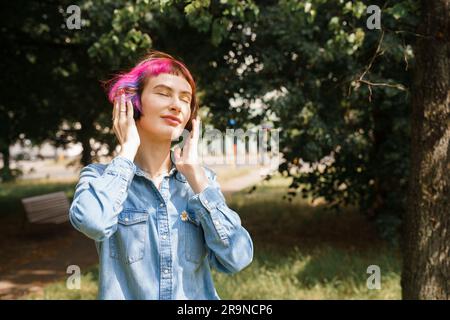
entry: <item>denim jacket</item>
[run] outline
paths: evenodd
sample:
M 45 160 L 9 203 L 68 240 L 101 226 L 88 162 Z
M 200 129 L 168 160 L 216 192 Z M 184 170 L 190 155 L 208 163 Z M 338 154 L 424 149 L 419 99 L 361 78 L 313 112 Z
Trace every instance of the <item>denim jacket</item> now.
M 164 177 L 159 191 L 141 168 L 126 158 L 117 155 L 109 164 L 90 164 L 82 169 L 69 212 L 70 222 L 76 229 L 95 241 L 99 259 L 99 299 L 220 299 L 214 286 L 211 274 L 211 268 L 229 274 L 238 272 L 250 264 L 253 258 L 253 245 L 250 235 L 242 226 L 238 214 L 228 207 L 212 170 L 204 168 L 210 184 L 200 194 L 194 194 L 185 177 L 172 166 L 172 170 Z

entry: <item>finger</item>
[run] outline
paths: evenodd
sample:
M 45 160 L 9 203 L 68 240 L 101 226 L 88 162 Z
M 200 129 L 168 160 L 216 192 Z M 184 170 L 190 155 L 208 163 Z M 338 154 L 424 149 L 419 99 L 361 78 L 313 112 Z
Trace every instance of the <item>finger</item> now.
M 192 127 L 192 129 L 190 133 L 190 138 L 192 139 L 194 136 L 196 129 L 196 119 L 192 119 L 191 123 Z
M 120 98 L 120 111 L 119 120 L 124 120 L 126 117 L 126 107 L 125 94 L 122 94 Z
M 122 137 L 120 133 L 119 132 L 119 131 L 116 126 L 113 126 L 113 132 L 115 133 L 116 137 L 118 140 L 119 144 L 122 144 Z
M 192 141 L 191 143 L 191 139 L 193 138 L 189 137 L 187 143 L 185 143 L 182 149 L 179 150 L 182 150 L 181 158 L 186 157 L 190 154 L 190 148 Z
M 121 136 L 118 129 L 119 113 L 119 109 L 120 101 L 119 97 L 117 97 L 115 98 L 114 109 L 113 126 L 113 130 L 117 137 L 120 143 L 121 139 Z
M 127 118 L 129 121 L 133 120 L 134 111 L 133 106 L 131 99 L 128 99 L 127 102 Z
M 113 116 L 113 121 L 118 119 L 119 113 L 119 100 L 117 96 L 114 99 Z
M 192 120 L 192 131 L 187 144 L 185 145 L 186 151 L 186 152 L 190 154 L 191 152 L 195 153 L 197 150 L 198 141 L 199 137 L 199 118 L 197 118 Z
M 175 164 L 178 164 L 180 162 L 181 158 L 181 148 L 177 146 L 177 147 L 174 148 L 174 152 Z
M 193 142 L 197 142 L 199 138 L 200 124 L 200 117 L 197 116 L 196 119 L 193 120 L 193 127 L 192 138 Z

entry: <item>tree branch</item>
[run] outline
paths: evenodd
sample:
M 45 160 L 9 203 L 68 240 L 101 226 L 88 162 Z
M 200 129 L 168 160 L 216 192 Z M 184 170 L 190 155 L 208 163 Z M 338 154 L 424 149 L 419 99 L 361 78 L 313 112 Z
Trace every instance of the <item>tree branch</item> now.
M 381 83 L 377 83 L 366 80 L 364 78 L 371 68 L 376 58 L 384 53 L 381 48 L 384 37 L 385 31 L 383 30 L 381 34 L 380 38 L 378 42 L 377 48 L 368 65 L 358 79 L 351 81 L 348 92 L 349 97 L 351 93 L 351 88 L 353 84 L 357 88 L 359 87 L 359 83 L 367 84 L 369 91 L 369 101 L 372 101 L 372 86 L 378 86 L 389 87 L 397 89 L 403 91 L 407 91 L 407 88 L 400 84 Z

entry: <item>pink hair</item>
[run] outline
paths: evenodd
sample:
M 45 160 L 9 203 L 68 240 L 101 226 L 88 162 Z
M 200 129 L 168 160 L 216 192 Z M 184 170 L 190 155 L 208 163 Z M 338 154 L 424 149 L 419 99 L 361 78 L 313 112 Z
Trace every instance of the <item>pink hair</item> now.
M 192 90 L 191 109 L 191 117 L 186 127 L 190 131 L 191 120 L 195 118 L 197 113 L 198 108 L 196 98 L 196 86 L 193 77 L 185 65 L 168 54 L 158 51 L 151 51 L 145 58 L 129 71 L 117 75 L 111 80 L 106 83 L 108 88 L 108 99 L 113 104 L 115 97 L 121 94 L 122 92 L 126 94 L 127 99 L 131 99 L 134 107 L 135 119 L 139 119 L 142 113 L 141 99 L 141 95 L 145 85 L 149 77 L 156 76 L 163 73 L 173 74 L 182 76 L 187 80 L 190 85 Z

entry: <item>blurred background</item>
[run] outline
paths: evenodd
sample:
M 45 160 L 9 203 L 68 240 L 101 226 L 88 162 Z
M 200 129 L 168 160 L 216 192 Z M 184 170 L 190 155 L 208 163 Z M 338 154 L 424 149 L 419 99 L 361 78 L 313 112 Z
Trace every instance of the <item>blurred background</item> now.
M 449 1 L 343 1 L 159 0 L 114 1 L 110 0 L 86 1 L 12 1 L 1 6 L 0 163 L 0 299 L 95 299 L 98 279 L 97 256 L 93 242 L 74 230 L 67 221 L 57 224 L 33 222 L 23 199 L 62 191 L 67 201 L 71 202 L 80 169 L 91 162 L 108 163 L 117 153 L 117 142 L 111 127 L 111 108 L 101 83 L 119 72 L 130 68 L 151 48 L 164 51 L 185 62 L 197 82 L 202 123 L 223 132 L 227 129 L 262 130 L 278 129 L 281 163 L 275 167 L 266 163 L 213 165 L 230 207 L 238 212 L 255 245 L 255 260 L 245 270 L 234 276 L 213 273 L 217 289 L 222 299 L 399 299 L 404 298 L 449 299 L 449 272 L 449 121 Z M 70 265 L 80 266 L 81 287 L 74 289 L 67 285 Z M 377 266 L 380 273 L 374 274 L 369 266 Z

